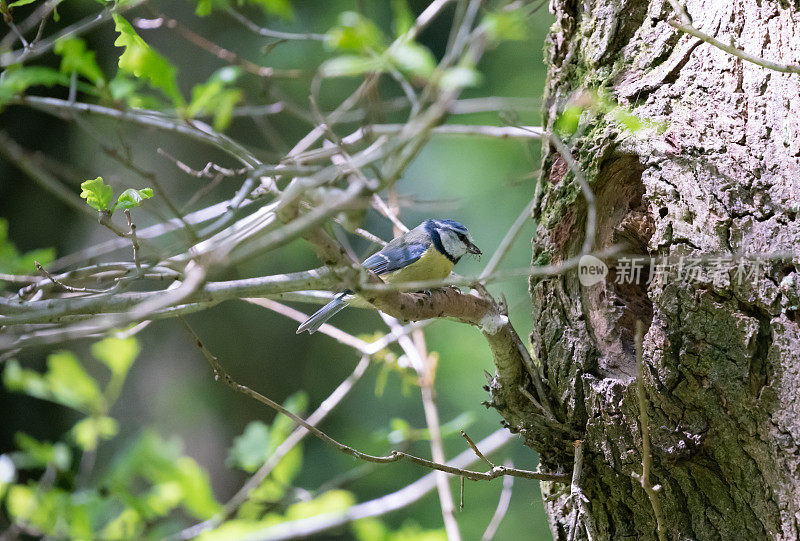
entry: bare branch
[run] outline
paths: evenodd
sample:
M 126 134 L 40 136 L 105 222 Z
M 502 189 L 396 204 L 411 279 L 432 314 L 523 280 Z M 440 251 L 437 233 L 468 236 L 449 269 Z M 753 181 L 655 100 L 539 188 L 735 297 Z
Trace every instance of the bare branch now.
M 505 126 L 467 125 L 463 124 L 447 124 L 433 127 L 430 133 L 440 135 L 456 135 L 485 137 L 505 139 L 515 138 L 520 139 L 529 139 L 538 140 L 542 138 L 542 128 L 537 126 L 527 126 L 523 127 Z M 364 129 L 376 134 L 395 134 L 400 132 L 404 126 L 403 124 L 376 124 L 367 126 Z

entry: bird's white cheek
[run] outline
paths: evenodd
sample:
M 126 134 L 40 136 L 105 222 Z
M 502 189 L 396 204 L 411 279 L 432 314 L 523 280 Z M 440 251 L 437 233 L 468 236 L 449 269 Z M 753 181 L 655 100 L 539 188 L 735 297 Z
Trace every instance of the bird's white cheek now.
M 455 258 L 459 258 L 466 254 L 466 245 L 452 233 L 446 232 L 441 235 L 442 244 L 448 254 Z

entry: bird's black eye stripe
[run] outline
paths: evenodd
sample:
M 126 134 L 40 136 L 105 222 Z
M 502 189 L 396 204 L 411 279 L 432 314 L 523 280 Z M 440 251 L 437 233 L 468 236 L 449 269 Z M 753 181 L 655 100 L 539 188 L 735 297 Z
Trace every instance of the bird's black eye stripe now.
M 463 234 L 464 233 L 456 232 L 458 239 L 465 243 L 467 242 L 467 236 Z

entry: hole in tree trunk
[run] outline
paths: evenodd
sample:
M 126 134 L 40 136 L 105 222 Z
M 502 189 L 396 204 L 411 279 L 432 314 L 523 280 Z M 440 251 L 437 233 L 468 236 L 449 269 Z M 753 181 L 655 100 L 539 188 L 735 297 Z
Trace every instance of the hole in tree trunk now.
M 609 377 L 623 377 L 636 375 L 634 344 L 636 321 L 641 320 L 648 329 L 653 317 L 653 306 L 648 294 L 650 274 L 650 258 L 648 244 L 654 229 L 654 221 L 644 197 L 645 189 L 641 179 L 643 169 L 637 156 L 624 155 L 609 159 L 602 167 L 595 191 L 597 210 L 597 229 L 594 249 L 599 250 L 613 246 L 622 246 L 626 257 L 607 262 L 610 270 L 604 281 L 584 289 L 584 304 L 591 330 L 602 353 L 597 365 L 602 376 Z

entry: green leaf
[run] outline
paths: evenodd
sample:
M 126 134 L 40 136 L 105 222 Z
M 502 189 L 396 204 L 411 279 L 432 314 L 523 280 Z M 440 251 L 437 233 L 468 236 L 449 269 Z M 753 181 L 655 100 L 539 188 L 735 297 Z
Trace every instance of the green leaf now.
M 291 19 L 294 15 L 290 0 L 247 0 L 248 4 L 260 7 L 266 15 L 275 15 L 287 19 Z M 239 4 L 242 5 L 243 1 L 239 0 Z
M 33 488 L 21 485 L 13 485 L 8 492 L 6 506 L 10 517 L 21 521 L 25 521 L 30 518 L 36 509 L 37 505 L 36 498 L 36 494 Z
M 355 498 L 353 494 L 344 490 L 331 490 L 309 501 L 296 503 L 292 505 L 287 509 L 286 516 L 287 520 L 297 520 L 337 511 L 343 511 L 355 503 Z
M 579 124 L 581 115 L 583 111 L 582 107 L 576 105 L 572 105 L 567 107 L 557 120 L 556 125 L 557 130 L 563 135 L 570 136 L 576 134 Z
M 414 17 L 408 5 L 407 0 L 391 0 L 391 6 L 393 17 L 392 23 L 394 34 L 398 37 L 404 34 L 410 30 L 414 23 Z
M 115 540 L 136 539 L 140 538 L 145 526 L 139 513 L 133 509 L 128 508 L 124 510 L 106 525 L 101 532 L 99 537 L 100 539 Z
M 80 411 L 89 413 L 102 411 L 104 407 L 102 395 L 96 381 L 86 371 L 72 352 L 62 350 L 49 355 L 47 359 L 48 370 L 44 377 L 50 390 L 51 400 Z
M 126 375 L 130 367 L 139 353 L 140 349 L 138 341 L 135 337 L 122 338 L 111 337 L 103 340 L 92 345 L 91 349 L 93 356 L 103 363 L 109 368 L 113 375 L 122 376 Z
M 165 440 L 151 432 L 145 432 L 133 446 L 119 456 L 108 477 L 110 486 L 113 492 L 121 496 L 132 493 L 135 487 L 141 486 L 142 478 L 152 484 L 146 499 L 136 509 L 146 518 L 150 516 L 163 516 L 177 506 L 181 506 L 193 517 L 200 520 L 209 518 L 219 511 L 220 506 L 214 498 L 207 473 L 191 458 L 181 455 L 181 443 L 177 439 Z
M 379 28 L 370 20 L 355 11 L 344 11 L 339 16 L 338 25 L 327 32 L 325 43 L 328 48 L 332 50 L 364 52 L 381 52 L 385 49 L 383 35 Z
M 134 189 L 130 188 L 125 190 L 118 198 L 112 209 L 113 210 L 127 210 L 141 206 L 142 202 L 146 199 L 153 198 L 153 189 L 148 187 L 141 189 Z
M 211 13 L 213 5 L 212 4 L 212 0 L 198 0 L 196 9 L 195 14 L 202 17 L 207 16 Z
M 214 120 L 214 128 L 218 131 L 224 131 L 230 123 L 234 106 L 240 101 L 243 95 L 242 91 L 236 88 L 229 88 L 229 84 L 235 83 L 241 74 L 241 69 L 229 66 L 219 70 L 212 75 L 206 83 L 196 85 L 192 90 L 192 100 L 187 111 L 187 116 L 192 118 L 201 113 L 213 114 Z
M 70 468 L 71 462 L 71 453 L 69 447 L 62 442 L 58 442 L 54 444 L 39 441 L 32 437 L 22 432 L 17 432 L 14 437 L 15 443 L 27 460 L 20 464 L 18 463 L 19 467 L 24 469 L 31 468 L 43 468 L 51 464 L 55 466 L 59 471 L 66 471 Z
M 389 48 L 388 53 L 390 59 L 395 66 L 402 72 L 415 76 L 426 78 L 430 77 L 436 68 L 436 62 L 434 57 L 430 50 L 423 46 L 413 41 L 404 41 L 396 44 Z
M 275 451 L 282 442 L 290 435 L 294 428 L 294 422 L 286 416 L 280 415 L 275 418 L 270 428 L 260 421 L 254 421 L 248 424 L 242 435 L 235 438 L 226 463 L 230 466 L 237 467 L 251 473 L 258 469 Z M 273 471 L 273 478 L 284 484 L 288 484 L 299 472 L 302 465 L 302 447 L 296 445 L 276 466 Z M 298 392 L 289 396 L 283 405 L 287 410 L 299 415 L 307 407 L 308 399 L 306 393 Z
M 38 86 L 44 86 L 51 87 L 55 85 L 69 86 L 69 77 L 54 69 L 42 66 L 20 66 L 10 68 L 3 72 L 2 80 L 0 80 L 0 104 L 5 103 L 11 100 L 19 94 L 31 87 Z
M 107 440 L 111 439 L 118 434 L 118 423 L 112 418 L 104 416 L 97 416 L 84 419 L 75 424 L 70 431 L 70 435 L 77 445 L 85 451 L 94 451 L 97 447 L 98 441 L 102 439 Z
M 255 472 L 264 462 L 268 457 L 271 441 L 269 427 L 260 421 L 252 421 L 246 427 L 242 435 L 235 438 L 227 459 L 226 464 L 237 467 L 249 473 Z
M 105 77 L 96 61 L 95 52 L 87 50 L 85 40 L 75 37 L 73 38 L 61 39 L 57 40 L 54 48 L 54 52 L 62 56 L 60 71 L 67 75 L 76 72 L 86 78 L 97 86 L 105 85 L 106 81 Z
M 332 77 L 355 76 L 370 72 L 380 72 L 385 70 L 385 65 L 381 60 L 377 58 L 348 55 L 337 57 L 326 61 L 320 66 L 320 72 L 325 77 Z
M 37 0 L 16 0 L 16 1 L 9 3 L 8 6 L 9 8 L 24 6 L 32 3 Z
M 176 79 L 177 70 L 169 61 L 151 48 L 136 32 L 129 22 L 121 16 L 115 13 L 113 17 L 116 24 L 115 29 L 120 34 L 113 45 L 126 48 L 119 60 L 119 68 L 124 71 L 147 81 L 149 85 L 162 91 L 166 96 L 170 98 L 176 107 L 183 107 L 185 103 L 180 93 Z
M 102 177 L 97 178 L 85 181 L 81 183 L 81 190 L 80 197 L 86 199 L 87 204 L 98 211 L 109 210 L 109 204 L 113 196 L 113 188 L 105 184 Z
M 462 88 L 478 86 L 482 81 L 482 76 L 477 70 L 463 66 L 458 66 L 447 69 L 443 74 L 439 82 L 440 87 L 446 90 L 454 90 Z
M 502 41 L 521 41 L 527 39 L 528 35 L 528 29 L 526 26 L 526 17 L 522 9 L 515 10 L 505 10 L 488 13 L 483 20 L 483 27 L 485 28 L 489 41 L 496 43 Z
M 48 369 L 46 373 L 42 375 L 35 371 L 21 368 L 15 360 L 7 361 L 3 376 L 3 381 L 7 389 L 11 391 L 24 393 L 34 397 L 58 403 L 85 413 L 92 413 L 104 411 L 105 405 L 104 400 L 95 380 L 88 375 L 72 352 L 66 351 L 59 351 L 49 355 L 47 359 Z

